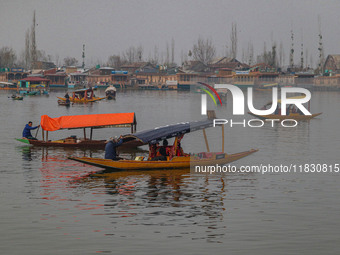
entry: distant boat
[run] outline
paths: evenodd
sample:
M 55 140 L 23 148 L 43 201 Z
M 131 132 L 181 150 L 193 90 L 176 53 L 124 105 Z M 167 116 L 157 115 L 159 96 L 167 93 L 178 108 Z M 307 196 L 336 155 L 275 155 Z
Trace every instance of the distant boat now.
M 116 90 L 117 90 L 114 86 L 110 85 L 109 87 L 105 89 L 106 98 L 109 100 L 117 98 L 116 97 Z
M 281 100 L 278 100 L 278 106 L 274 114 L 264 115 L 259 115 L 249 112 L 248 113 L 253 116 L 263 120 L 268 119 L 277 119 L 281 121 L 284 120 L 288 119 L 292 119 L 298 121 L 302 121 L 309 120 L 318 116 L 322 114 L 323 113 L 318 113 L 309 115 L 305 115 L 294 108 L 291 107 L 294 105 L 289 105 L 287 110 L 287 114 L 285 115 L 281 115 L 281 110 L 279 106 L 281 104 Z M 305 97 L 306 96 L 297 96 L 288 98 L 286 99 L 301 99 Z M 267 106 L 272 104 L 272 102 L 268 102 L 267 104 L 263 106 L 264 110 Z
M 3 90 L 15 90 L 17 89 L 17 85 L 13 83 L 9 82 L 4 82 L 0 81 L 0 89 Z
M 68 99 L 73 103 L 88 103 L 102 100 L 106 98 L 107 97 L 96 97 L 92 88 L 87 88 L 89 89 L 83 89 L 74 91 L 72 95 L 73 96 Z M 66 101 L 66 98 L 60 97 L 58 97 L 59 100 Z
M 70 106 L 70 101 L 68 101 L 58 100 L 58 105 L 65 106 Z
M 258 91 L 262 91 L 266 92 L 268 91 L 272 91 L 273 86 L 274 87 L 278 88 L 278 83 L 274 83 L 270 84 L 265 84 L 258 87 L 255 87 L 255 90 Z
M 23 100 L 23 96 L 20 96 L 12 95 L 11 99 L 12 98 L 14 100 Z

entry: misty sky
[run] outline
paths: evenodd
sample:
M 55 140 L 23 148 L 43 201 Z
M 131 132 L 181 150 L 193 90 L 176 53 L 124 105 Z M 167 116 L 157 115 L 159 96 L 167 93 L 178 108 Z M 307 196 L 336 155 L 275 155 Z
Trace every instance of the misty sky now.
M 86 65 L 94 64 L 98 61 L 106 62 L 109 55 L 119 55 L 130 47 L 142 45 L 144 49 L 143 58 L 147 59 L 154 54 L 155 45 L 160 53 L 166 54 L 166 43 L 170 45 L 173 37 L 175 41 L 175 61 L 180 64 L 182 52 L 187 53 L 200 36 L 205 39 L 211 39 L 217 51 L 217 56 L 225 56 L 226 46 L 230 47 L 230 36 L 232 23 L 236 23 L 238 32 L 238 59 L 242 61 L 242 49 L 246 50 L 250 42 L 253 44 L 255 55 L 263 52 L 265 41 L 268 51 L 274 41 L 279 45 L 282 41 L 285 51 L 285 63 L 288 64 L 290 44 L 290 31 L 293 30 L 295 35 L 295 64 L 300 63 L 301 41 L 305 47 L 315 66 L 318 60 L 318 16 L 320 17 L 325 55 L 332 54 L 340 54 L 340 0 L 198 0 L 70 0 L 0 0 L 0 48 L 6 46 L 12 47 L 18 55 L 24 50 L 26 30 L 31 27 L 33 16 L 33 11 L 36 10 L 36 36 L 37 48 L 52 56 L 54 62 L 58 55 L 61 65 L 64 57 L 75 57 L 81 64 L 82 45 L 86 44 Z M 309 58 L 307 64 L 311 63 Z

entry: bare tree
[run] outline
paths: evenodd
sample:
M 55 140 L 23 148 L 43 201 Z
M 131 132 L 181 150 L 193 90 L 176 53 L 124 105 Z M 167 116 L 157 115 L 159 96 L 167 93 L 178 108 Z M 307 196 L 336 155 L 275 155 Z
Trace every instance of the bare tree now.
M 170 61 L 170 53 L 169 44 L 167 41 L 166 46 L 166 57 L 165 64 L 168 65 Z
M 174 60 L 175 56 L 174 58 L 175 50 L 175 42 L 174 38 L 172 38 L 171 45 L 171 63 L 174 64 L 175 62 L 175 58 Z
M 76 58 L 72 57 L 67 57 L 65 58 L 64 59 L 64 65 L 67 66 L 74 66 L 78 64 L 78 60 Z
M 236 58 L 237 56 L 237 25 L 234 23 L 232 23 L 232 29 L 230 37 L 231 41 L 231 56 L 232 58 Z
M 279 47 L 279 67 L 280 67 L 282 68 L 284 64 L 285 61 L 284 50 L 282 41 L 281 40 Z
M 140 61 L 142 61 L 143 57 L 143 48 L 141 45 L 137 47 L 132 46 L 127 49 L 122 55 L 123 55 L 123 59 L 128 63 L 132 63 Z
M 29 69 L 31 65 L 30 50 L 30 32 L 28 28 L 25 35 L 25 53 L 24 51 L 25 67 L 27 69 Z
M 151 53 L 149 53 L 148 62 L 153 63 L 151 64 L 155 65 L 159 64 L 159 54 L 157 45 L 155 45 L 154 48 L 153 57 Z
M 0 67 L 10 68 L 15 67 L 15 62 L 17 58 L 16 55 L 15 50 L 14 52 L 13 48 L 7 47 L 2 47 L 0 50 Z
M 142 46 L 143 45 L 141 45 L 137 47 L 137 55 L 138 61 L 142 61 L 143 59 L 143 54 L 144 50 Z
M 60 66 L 60 62 L 59 64 L 60 61 L 60 58 L 59 54 L 56 54 L 55 58 L 56 66 Z
M 248 48 L 249 55 L 248 58 L 249 56 L 248 63 L 249 65 L 253 65 L 254 61 L 254 48 L 252 43 L 250 42 L 249 41 Z
M 33 18 L 33 22 L 31 30 L 31 45 L 30 43 L 31 48 L 30 52 L 31 60 L 32 68 L 33 70 L 35 63 L 36 65 L 37 57 L 37 48 L 36 44 L 35 29 L 36 24 L 35 13 L 35 9 L 34 11 Z
M 214 46 L 212 45 L 212 41 L 208 39 L 205 40 L 205 42 L 202 38 L 198 38 L 197 44 L 194 44 L 192 53 L 193 55 L 194 60 L 200 61 L 205 64 L 208 64 L 215 56 L 216 50 Z
M 123 61 L 122 61 L 120 56 L 118 55 L 113 55 L 108 58 L 107 66 L 113 67 L 115 68 L 119 68 L 123 63 Z

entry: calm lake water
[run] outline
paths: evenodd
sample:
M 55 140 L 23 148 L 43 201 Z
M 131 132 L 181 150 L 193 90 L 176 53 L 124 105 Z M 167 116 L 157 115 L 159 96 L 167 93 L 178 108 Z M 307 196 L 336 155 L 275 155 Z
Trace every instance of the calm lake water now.
M 14 101 L 8 98 L 11 94 L 0 90 L 1 147 L 0 184 L 1 210 L 0 247 L 2 254 L 127 254 L 316 254 L 340 254 L 340 225 L 339 221 L 340 203 L 339 173 L 233 173 L 209 175 L 196 175 L 187 170 L 152 171 L 116 173 L 95 173 L 101 169 L 69 160 L 68 156 L 92 156 L 103 157 L 103 151 L 51 149 L 34 148 L 21 144 L 13 139 L 21 137 L 23 127 L 30 120 L 37 126 L 40 121 L 40 116 L 46 114 L 52 117 L 67 115 L 121 112 L 136 112 L 138 131 L 168 124 L 200 119 L 200 94 L 174 91 L 118 91 L 116 101 L 103 101 L 87 105 L 74 105 L 68 108 L 57 105 L 57 96 L 64 96 L 64 91 L 51 92 L 49 96 L 25 97 L 23 101 Z M 253 128 L 237 126 L 225 128 L 226 152 L 233 153 L 258 148 L 259 152 L 231 164 L 236 167 L 266 164 L 278 165 L 301 164 L 338 164 L 340 153 L 340 92 L 312 92 L 311 113 L 324 112 L 321 116 L 308 122 L 301 122 L 296 128 L 271 127 Z M 202 132 L 199 131 L 185 136 L 182 142 L 185 152 L 197 152 L 206 150 Z M 207 130 L 211 151 L 221 151 L 220 128 Z M 95 130 L 94 137 L 106 139 L 112 136 L 129 133 L 129 129 L 118 128 Z M 231 98 L 227 98 L 228 103 L 216 108 L 210 101 L 208 107 L 216 109 L 217 117 L 231 119 Z M 50 139 L 82 134 L 81 130 L 50 132 Z M 256 106 L 260 107 L 270 100 L 270 93 L 255 93 Z M 138 150 L 133 156 L 146 154 L 144 150 Z M 104 91 L 96 91 L 97 95 L 103 95 Z M 248 114 L 241 118 L 252 119 Z M 125 157 L 131 154 L 121 152 Z

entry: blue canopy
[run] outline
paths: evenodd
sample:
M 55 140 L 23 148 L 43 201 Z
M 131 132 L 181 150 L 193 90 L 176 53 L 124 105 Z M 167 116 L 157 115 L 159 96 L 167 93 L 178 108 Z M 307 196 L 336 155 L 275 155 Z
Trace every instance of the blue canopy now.
M 159 127 L 153 129 L 142 131 L 127 135 L 123 136 L 123 143 L 135 141 L 144 144 L 153 143 L 174 137 L 179 136 L 183 134 L 214 126 L 213 125 L 213 120 L 202 120 L 204 121 L 187 122 L 170 125 Z

